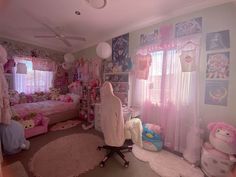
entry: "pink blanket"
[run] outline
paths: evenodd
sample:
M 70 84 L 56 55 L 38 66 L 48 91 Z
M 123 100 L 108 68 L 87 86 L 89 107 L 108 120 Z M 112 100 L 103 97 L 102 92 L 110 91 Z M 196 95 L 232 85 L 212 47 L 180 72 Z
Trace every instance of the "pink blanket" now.
M 76 109 L 76 104 L 74 103 L 63 102 L 61 101 L 48 100 L 46 101 L 37 102 L 33 103 L 29 103 L 19 104 L 12 106 L 13 111 L 20 115 L 25 115 L 28 113 L 34 112 L 37 113 L 41 113 L 46 116 L 53 114 L 67 111 L 71 110 Z

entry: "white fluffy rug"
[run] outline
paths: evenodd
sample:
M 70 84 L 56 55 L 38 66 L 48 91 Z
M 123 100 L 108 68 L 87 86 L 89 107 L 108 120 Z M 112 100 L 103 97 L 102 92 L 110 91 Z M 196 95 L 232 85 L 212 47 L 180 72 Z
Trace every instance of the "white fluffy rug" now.
M 172 153 L 168 152 L 164 150 L 157 152 L 153 152 L 145 150 L 135 145 L 134 145 L 132 151 L 136 158 L 140 160 L 145 162 L 149 162 L 150 167 L 159 175 L 162 177 L 204 177 L 204 175 L 200 169 L 199 168 L 195 168 L 192 166 L 182 158 L 177 156 Z
M 37 152 L 34 155 L 29 165 L 31 170 L 36 177 L 73 177 L 78 176 L 83 173 L 96 167 L 102 159 L 103 159 L 104 155 L 103 151 L 98 151 L 96 146 L 103 145 L 103 141 L 100 137 L 90 134 L 83 133 L 79 134 L 75 134 L 59 138 L 49 143 L 43 147 Z
M 3 168 L 2 170 L 3 174 L 4 177 L 28 177 L 27 173 L 26 173 L 25 169 L 22 164 L 22 163 L 18 161 L 14 163 L 4 167 Z

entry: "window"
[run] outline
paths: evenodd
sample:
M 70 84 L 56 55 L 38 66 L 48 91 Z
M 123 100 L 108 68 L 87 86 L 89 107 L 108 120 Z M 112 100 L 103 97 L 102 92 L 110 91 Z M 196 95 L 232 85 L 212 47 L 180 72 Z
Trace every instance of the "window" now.
M 33 70 L 33 64 L 31 60 L 22 58 L 16 58 L 15 60 L 17 66 L 17 63 L 22 63 L 26 64 L 27 68 L 27 74 L 22 74 L 16 73 L 16 67 L 15 70 L 14 75 L 14 79 L 15 91 L 16 89 L 19 93 L 21 92 L 28 93 L 26 94 L 43 91 L 44 92 L 49 91 L 49 88 L 52 87 L 53 73 L 54 72 L 47 71 L 43 71 Z
M 143 80 L 137 79 L 135 80 L 133 100 L 134 106 L 138 106 L 142 105 L 145 101 L 149 101 L 154 104 L 162 104 L 175 103 L 177 100 L 183 104 L 187 104 L 191 98 L 190 97 L 190 91 L 191 73 L 182 72 L 181 67 L 179 56 L 175 50 L 164 50 L 162 51 L 158 51 L 150 53 L 152 57 L 152 62 L 149 69 L 149 75 L 147 80 Z

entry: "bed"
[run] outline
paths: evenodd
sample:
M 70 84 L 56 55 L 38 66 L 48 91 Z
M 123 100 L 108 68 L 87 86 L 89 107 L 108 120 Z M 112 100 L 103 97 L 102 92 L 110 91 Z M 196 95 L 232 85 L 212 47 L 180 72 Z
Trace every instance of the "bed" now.
M 45 100 L 47 101 L 43 101 L 30 103 L 17 104 L 13 106 L 12 107 L 12 111 L 19 115 L 25 115 L 25 114 L 34 112 L 35 113 L 41 113 L 47 117 L 49 118 L 49 124 L 53 124 L 58 122 L 67 120 L 72 118 L 76 118 L 78 115 L 78 104 L 71 102 L 67 102 L 51 100 Z

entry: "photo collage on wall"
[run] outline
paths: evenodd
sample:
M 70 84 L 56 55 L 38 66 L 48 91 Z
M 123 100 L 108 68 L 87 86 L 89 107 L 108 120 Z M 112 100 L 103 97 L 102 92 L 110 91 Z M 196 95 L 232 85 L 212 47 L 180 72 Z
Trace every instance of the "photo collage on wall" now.
M 207 62 L 206 71 L 206 78 L 205 99 L 205 104 L 227 106 L 228 96 L 229 78 L 230 72 L 229 68 L 230 64 L 230 54 L 229 50 L 230 46 L 230 32 L 229 30 L 225 30 L 223 31 L 222 31 L 207 33 L 206 38 L 206 50 L 208 53 L 206 58 Z

